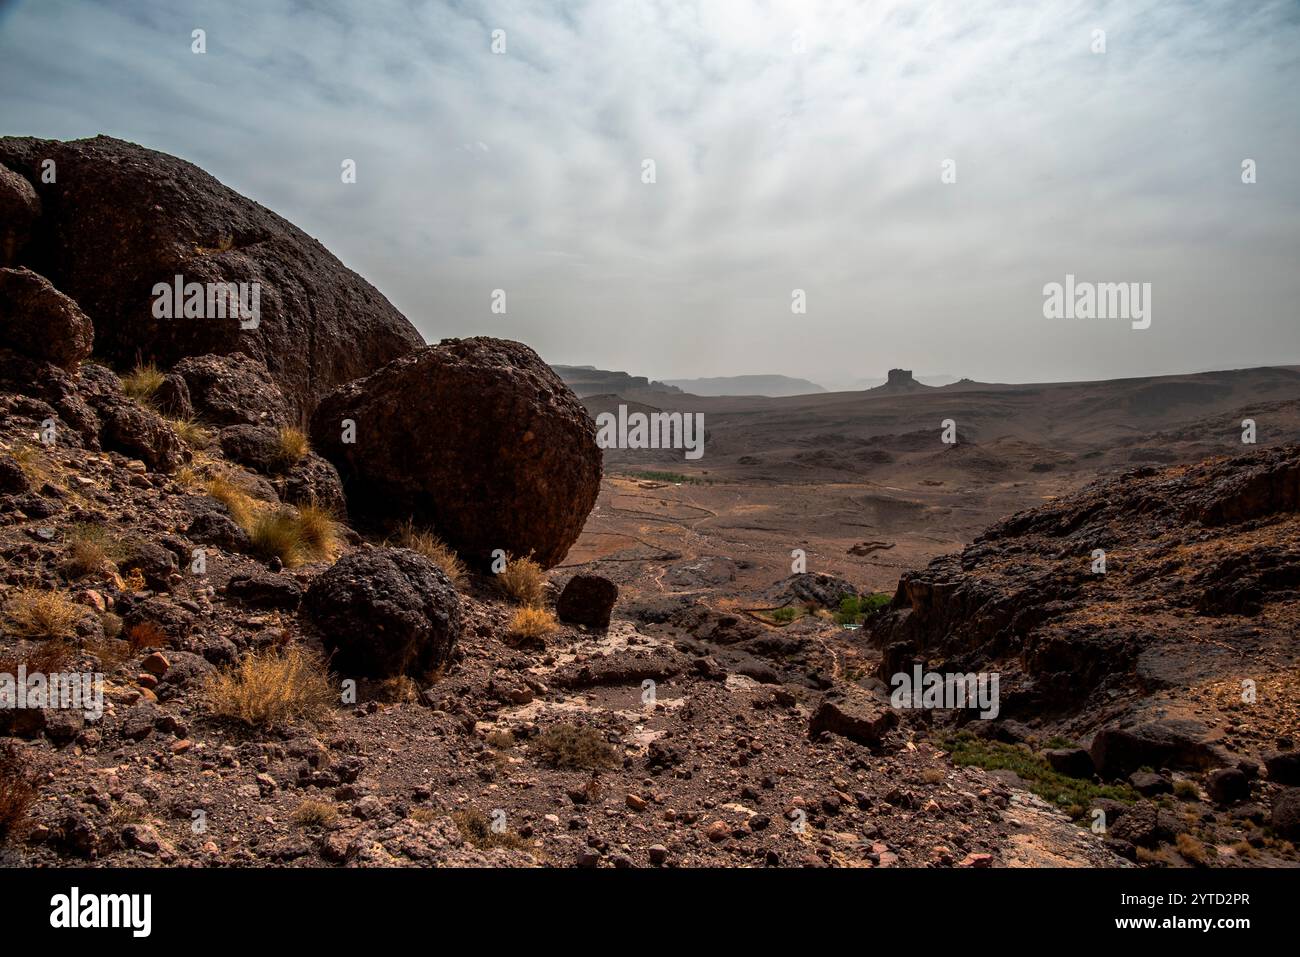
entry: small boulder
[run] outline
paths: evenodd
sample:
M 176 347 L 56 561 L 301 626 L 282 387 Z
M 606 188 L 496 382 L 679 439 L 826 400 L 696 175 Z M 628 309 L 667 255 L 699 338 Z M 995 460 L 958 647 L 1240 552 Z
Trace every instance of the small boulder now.
M 94 336 L 92 323 L 76 302 L 55 288 L 46 278 L 26 268 L 0 268 L 0 343 L 33 358 L 46 361 L 71 372 L 91 354 Z
M 227 586 L 227 597 L 249 606 L 262 609 L 296 610 L 302 601 L 303 587 L 293 577 L 266 572 L 257 572 L 252 574 L 238 575 L 231 578 Z
M 878 746 L 886 734 L 899 723 L 898 713 L 888 702 L 854 686 L 846 686 L 826 693 L 810 719 L 809 734 L 814 739 L 824 732 L 835 734 L 868 746 Z
M 1249 800 L 1251 788 L 1248 776 L 1238 768 L 1221 768 L 1211 773 L 1206 782 L 1206 789 L 1212 800 L 1218 804 L 1226 806 Z
M 288 405 L 263 364 L 239 352 L 228 355 L 204 355 L 188 357 L 177 363 L 173 370 L 185 381 L 195 413 L 201 418 L 216 425 L 286 425 L 290 421 Z
M 186 380 L 176 373 L 167 373 L 152 397 L 152 404 L 160 413 L 174 419 L 190 419 L 195 415 Z
M 16 262 L 19 254 L 31 236 L 32 229 L 41 212 L 41 203 L 33 185 L 25 178 L 0 163 L 0 266 L 7 266 Z
M 1300 751 L 1275 752 L 1265 757 L 1265 766 L 1269 780 L 1275 783 L 1292 786 L 1300 785 Z
M 341 674 L 385 678 L 404 674 L 422 678 L 449 661 L 461 630 L 460 596 L 442 571 L 425 557 L 407 549 L 378 548 L 347 554 L 312 582 L 304 601 L 305 616 L 319 629 L 325 648 L 333 653 L 333 665 Z
M 1271 824 L 1273 828 L 1279 835 L 1288 840 L 1300 840 L 1300 788 L 1287 788 L 1277 798 L 1274 802 L 1271 815 Z
M 557 601 L 556 613 L 562 621 L 603 629 L 608 627 L 612 610 L 619 592 L 618 586 L 608 579 L 597 575 L 579 574 L 572 577 L 565 585 Z
M 1047 750 L 1045 757 L 1050 767 L 1058 773 L 1070 777 L 1084 779 L 1090 779 L 1095 772 L 1091 756 L 1085 749 L 1076 747 Z
M 1173 789 L 1173 784 L 1168 778 L 1159 774 L 1147 771 L 1135 771 L 1128 777 L 1129 785 L 1142 796 L 1150 798 L 1161 794 L 1172 793 Z

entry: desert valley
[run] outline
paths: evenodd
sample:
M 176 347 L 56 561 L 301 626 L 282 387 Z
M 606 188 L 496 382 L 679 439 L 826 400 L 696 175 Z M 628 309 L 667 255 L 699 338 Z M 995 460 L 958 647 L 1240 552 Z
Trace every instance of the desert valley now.
M 926 385 L 897 368 L 876 388 L 797 395 L 694 395 L 639 374 L 547 365 L 528 345 L 483 336 L 428 345 L 376 290 L 294 226 L 180 159 L 107 137 L 76 141 L 0 138 L 6 262 L 0 272 L 0 539 L 5 675 L 95 675 L 103 697 L 72 708 L 10 684 L 0 774 L 0 860 L 9 865 L 742 867 L 1295 866 L 1300 826 L 1297 616 L 1300 609 L 1300 369 L 1275 367 L 1096 382 Z M 262 284 L 258 323 L 229 314 L 188 323 L 152 312 L 148 290 L 179 274 L 200 282 Z M 599 448 L 597 422 L 618 409 L 703 417 L 703 450 Z M 965 703 L 893 696 L 900 676 L 993 676 L 997 699 Z M 58 161 L 58 185 L 41 183 L 43 159 Z

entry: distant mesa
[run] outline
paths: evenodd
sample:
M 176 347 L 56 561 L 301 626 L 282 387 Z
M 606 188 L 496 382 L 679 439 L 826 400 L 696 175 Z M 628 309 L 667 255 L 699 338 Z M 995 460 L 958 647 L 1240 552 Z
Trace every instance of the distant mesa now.
M 625 372 L 604 370 L 589 366 L 551 365 L 552 369 L 569 388 L 580 398 L 609 394 L 626 395 L 632 392 L 650 392 L 676 394 L 682 391 L 666 383 L 650 380 L 643 376 L 633 376 Z
M 887 393 L 894 394 L 924 392 L 931 391 L 934 387 L 924 385 L 915 379 L 911 370 L 897 369 L 890 369 L 886 383 L 869 390 L 874 393 Z

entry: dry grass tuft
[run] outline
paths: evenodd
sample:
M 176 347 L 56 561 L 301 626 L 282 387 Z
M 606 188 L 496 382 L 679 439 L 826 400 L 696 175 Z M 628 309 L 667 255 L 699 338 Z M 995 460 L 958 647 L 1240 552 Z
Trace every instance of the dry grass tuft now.
M 7 843 L 24 829 L 30 808 L 35 804 L 38 794 L 33 777 L 30 772 L 20 747 L 12 743 L 0 744 L 0 847 Z
M 328 510 L 315 504 L 305 504 L 298 507 L 297 518 L 306 560 L 313 561 L 331 560 L 336 557 L 341 547 L 339 524 Z
M 554 632 L 558 626 L 554 615 L 548 610 L 536 607 L 525 607 L 515 611 L 508 628 L 509 635 L 516 640 L 538 640 Z
M 70 530 L 69 545 L 63 559 L 63 570 L 73 580 L 101 571 L 110 556 L 119 552 L 119 548 L 108 530 L 102 526 L 86 524 L 73 526 Z
M 508 830 L 493 831 L 492 821 L 482 812 L 475 808 L 467 808 L 452 812 L 450 816 L 465 842 L 479 849 L 503 848 L 510 849 L 522 849 L 528 847 L 528 842 L 517 834 Z
M 338 548 L 337 525 L 325 510 L 312 506 L 305 506 L 299 510 L 284 508 L 268 511 L 254 518 L 248 530 L 254 551 L 265 558 L 278 557 L 285 567 L 294 567 L 305 562 L 326 561 L 333 558 Z
M 311 450 L 308 438 L 302 430 L 292 427 L 287 426 L 279 428 L 278 439 L 278 446 L 275 457 L 275 467 L 282 471 L 287 471 L 308 455 Z
M 208 706 L 215 715 L 238 720 L 252 726 L 268 727 L 299 719 L 319 724 L 323 722 L 337 698 L 324 664 L 320 658 L 302 645 L 292 644 L 281 652 L 272 651 L 250 654 L 232 669 L 220 672 L 209 681 L 205 689 Z
M 252 524 L 256 511 L 256 503 L 250 495 L 226 476 L 218 474 L 211 477 L 204 482 L 204 488 L 207 494 L 224 505 L 235 522 L 246 529 Z
M 134 654 L 147 648 L 157 649 L 166 647 L 171 643 L 166 633 L 157 622 L 150 620 L 146 620 L 135 623 L 126 629 L 124 636 L 131 653 Z
M 154 395 L 165 381 L 165 375 L 153 362 L 137 364 L 133 370 L 121 378 L 123 392 L 129 397 L 143 404 L 148 404 Z
M 508 558 L 506 566 L 498 575 L 498 582 L 507 595 L 519 604 L 529 607 L 540 606 L 543 600 L 546 578 L 541 566 L 530 558 Z
M 557 769 L 586 770 L 607 769 L 617 767 L 620 763 L 615 750 L 598 731 L 588 726 L 566 723 L 554 725 L 539 737 L 536 746 L 538 755 L 543 762 Z
M 168 419 L 169 424 L 180 439 L 192 448 L 199 449 L 206 449 L 210 447 L 213 441 L 212 433 L 194 418 L 186 418 L 184 419 Z
M 395 545 L 415 551 L 427 558 L 440 568 L 456 588 L 462 588 L 466 580 L 466 568 L 456 552 L 431 531 L 416 527 L 411 519 L 398 528 L 394 541 Z
M 291 817 L 292 822 L 297 826 L 303 828 L 325 828 L 333 824 L 338 819 L 338 810 L 334 804 L 316 799 L 306 799 L 296 808 Z
M 1213 854 L 1201 840 L 1188 833 L 1179 833 L 1176 838 L 1176 846 L 1179 853 L 1186 861 L 1198 866 L 1207 866 L 1210 862 Z
M 61 592 L 34 587 L 23 587 L 12 592 L 4 607 L 4 615 L 13 633 L 20 637 L 36 639 L 70 639 L 73 635 L 75 626 L 86 610 Z

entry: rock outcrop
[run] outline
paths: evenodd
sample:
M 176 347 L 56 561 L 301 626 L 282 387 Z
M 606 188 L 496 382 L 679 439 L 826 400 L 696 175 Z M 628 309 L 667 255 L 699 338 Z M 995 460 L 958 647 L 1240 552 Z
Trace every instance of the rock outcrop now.
M 611 613 L 618 596 L 618 586 L 608 579 L 597 575 L 579 574 L 573 576 L 565 585 L 557 600 L 556 613 L 562 621 L 598 628 L 607 628 L 610 622 Z
M 1145 468 L 1094 483 L 1077 493 L 1014 515 L 991 528 L 960 553 L 935 559 L 926 569 L 903 574 L 889 611 L 873 621 L 871 638 L 896 658 L 905 651 L 966 671 L 1002 667 L 1004 716 L 1022 707 L 1036 712 L 1076 706 L 1091 693 L 1106 688 L 1183 686 L 1214 673 L 1214 661 L 1237 639 L 1251 643 L 1253 629 L 1222 629 L 1213 620 L 1270 614 L 1258 627 L 1294 630 L 1300 610 L 1300 447 L 1289 446 L 1167 470 Z M 1217 651 L 1191 637 L 1213 631 Z
M 40 215 L 41 205 L 35 190 L 26 179 L 0 164 L 0 266 L 7 266 L 17 262 L 19 254 L 30 237 L 32 226 Z
M 350 514 L 364 519 L 414 519 L 435 529 L 465 560 L 484 565 L 496 548 L 550 567 L 560 562 L 578 536 L 599 492 L 601 459 L 593 424 L 574 395 L 529 347 L 515 342 L 480 337 L 464 340 L 448 340 L 391 363 L 370 376 L 345 385 L 322 400 L 311 422 L 312 445 L 337 466 L 345 484 Z
M 98 354 L 124 366 L 148 358 L 166 367 L 187 356 L 242 351 L 265 365 L 283 392 L 295 419 L 310 410 L 318 396 L 424 344 L 416 330 L 379 292 L 297 227 L 218 182 L 214 177 L 184 160 L 108 136 L 66 142 L 25 137 L 0 137 L 0 163 L 22 175 L 40 198 L 40 217 L 25 213 L 13 221 L 20 234 L 28 221 L 31 236 L 18 261 L 37 269 L 77 302 L 94 323 Z M 189 283 L 257 283 L 259 292 L 256 328 L 241 328 L 240 318 L 155 318 L 155 283 L 173 284 L 178 275 Z M 0 192 L 0 210 L 22 203 L 6 177 Z M 42 182 L 42 162 L 54 161 L 54 182 Z

